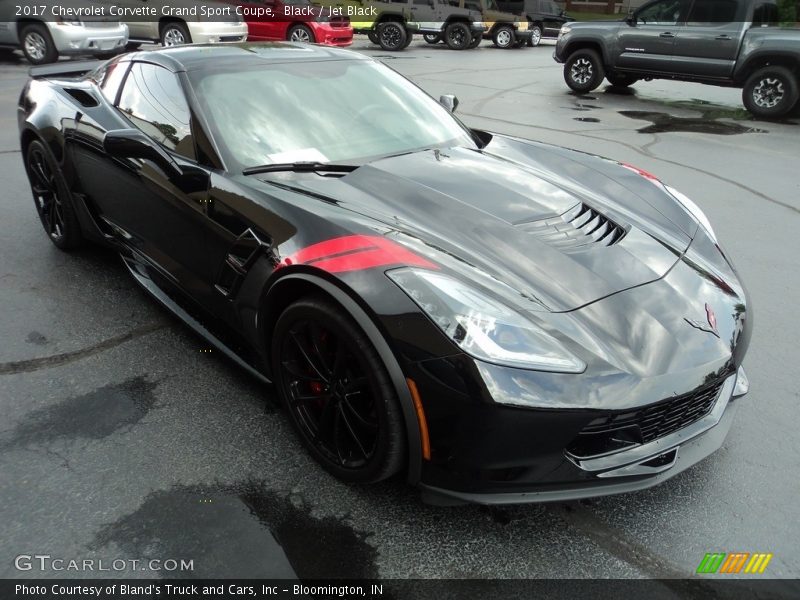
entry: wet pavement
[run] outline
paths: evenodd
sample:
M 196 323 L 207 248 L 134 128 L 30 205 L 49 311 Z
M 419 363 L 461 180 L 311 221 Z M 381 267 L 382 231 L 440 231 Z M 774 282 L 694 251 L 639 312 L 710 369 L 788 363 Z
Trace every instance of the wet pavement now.
M 94 248 L 66 255 L 53 248 L 41 230 L 31 202 L 18 151 L 14 107 L 28 67 L 19 59 L 0 59 L 0 208 L 0 300 L 4 309 L 0 322 L 0 577 L 60 577 L 65 572 L 16 571 L 13 561 L 18 554 L 47 554 L 68 559 L 192 560 L 193 571 L 149 570 L 129 566 L 121 573 L 134 577 L 658 577 L 690 577 L 706 552 L 773 552 L 769 573 L 777 577 L 800 577 L 798 485 L 797 386 L 791 377 L 798 357 L 798 336 L 800 190 L 794 167 L 800 152 L 797 115 L 778 123 L 753 120 L 741 108 L 738 90 L 669 82 L 642 82 L 623 92 L 607 85 L 583 97 L 568 93 L 549 46 L 500 52 L 485 42 L 477 52 L 457 53 L 416 40 L 405 53 L 387 54 L 358 39 L 354 48 L 379 57 L 435 95 L 454 92 L 460 99 L 459 113 L 468 124 L 609 156 L 651 171 L 689 195 L 706 211 L 749 288 L 757 315 L 747 366 L 752 385 L 723 448 L 707 460 L 659 487 L 624 496 L 573 503 L 496 508 L 427 506 L 400 480 L 363 488 L 339 483 L 315 465 L 298 443 L 284 414 L 270 402 L 271 392 L 218 355 L 142 293 L 111 254 Z M 83 576 L 107 577 L 120 574 L 93 572 Z

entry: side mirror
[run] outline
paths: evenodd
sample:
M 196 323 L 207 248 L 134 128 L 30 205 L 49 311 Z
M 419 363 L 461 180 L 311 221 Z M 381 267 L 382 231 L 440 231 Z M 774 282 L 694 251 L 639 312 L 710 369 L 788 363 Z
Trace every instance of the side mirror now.
M 103 148 L 108 155 L 118 158 L 133 158 L 146 159 L 155 163 L 170 176 L 181 175 L 182 171 L 180 167 L 170 155 L 160 146 L 145 134 L 137 129 L 122 129 L 106 132 L 103 141 Z
M 440 96 L 439 103 L 444 107 L 451 113 L 455 113 L 459 103 L 457 96 L 450 94 Z

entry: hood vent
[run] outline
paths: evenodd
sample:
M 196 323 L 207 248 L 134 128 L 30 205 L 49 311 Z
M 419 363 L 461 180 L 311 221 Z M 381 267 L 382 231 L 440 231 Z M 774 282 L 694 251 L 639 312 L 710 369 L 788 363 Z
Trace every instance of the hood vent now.
M 625 228 L 584 203 L 579 203 L 559 216 L 516 224 L 518 228 L 534 235 L 542 241 L 552 246 L 565 251 L 580 249 L 591 245 L 612 246 L 621 240 L 626 232 Z

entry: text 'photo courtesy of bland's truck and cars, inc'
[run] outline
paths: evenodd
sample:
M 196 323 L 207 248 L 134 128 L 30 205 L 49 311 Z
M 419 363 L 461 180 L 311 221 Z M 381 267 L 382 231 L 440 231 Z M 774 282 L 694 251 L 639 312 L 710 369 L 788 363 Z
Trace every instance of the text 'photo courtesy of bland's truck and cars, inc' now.
M 277 16 L 295 17 L 312 16 L 319 9 L 310 4 L 293 5 L 288 3 L 280 7 L 264 5 L 225 5 L 187 4 L 179 6 L 164 4 L 157 7 L 144 4 L 137 6 L 127 6 L 111 3 L 107 4 L 91 3 L 72 4 L 46 3 L 38 4 L 22 3 L 15 5 L 15 16 L 20 17 L 52 17 L 66 19 L 97 18 L 142 19 L 167 17 L 178 18 L 197 18 L 207 20 L 224 20 L 228 18 L 271 18 Z M 324 6 L 324 12 L 331 17 L 344 16 L 351 17 L 358 16 L 363 17 L 376 16 L 377 12 L 374 6 Z

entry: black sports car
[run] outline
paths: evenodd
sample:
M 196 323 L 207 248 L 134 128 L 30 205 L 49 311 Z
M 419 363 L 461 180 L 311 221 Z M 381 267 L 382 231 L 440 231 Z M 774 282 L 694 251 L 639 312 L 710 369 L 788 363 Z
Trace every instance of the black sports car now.
M 68 63 L 34 69 L 18 103 L 21 147 L 37 210 L 50 240 L 65 251 L 87 241 L 104 243 L 118 251 L 136 281 L 195 330 L 258 378 L 271 381 L 307 449 L 327 470 L 347 481 L 372 482 L 401 472 L 433 502 L 532 502 L 603 495 L 650 487 L 698 462 L 721 446 L 747 381 L 741 366 L 753 328 L 746 293 L 703 213 L 687 198 L 643 170 L 591 155 L 469 128 L 454 117 L 455 97 L 435 100 L 381 63 L 350 51 L 281 42 L 273 45 L 194 46 L 128 54 L 98 65 Z

